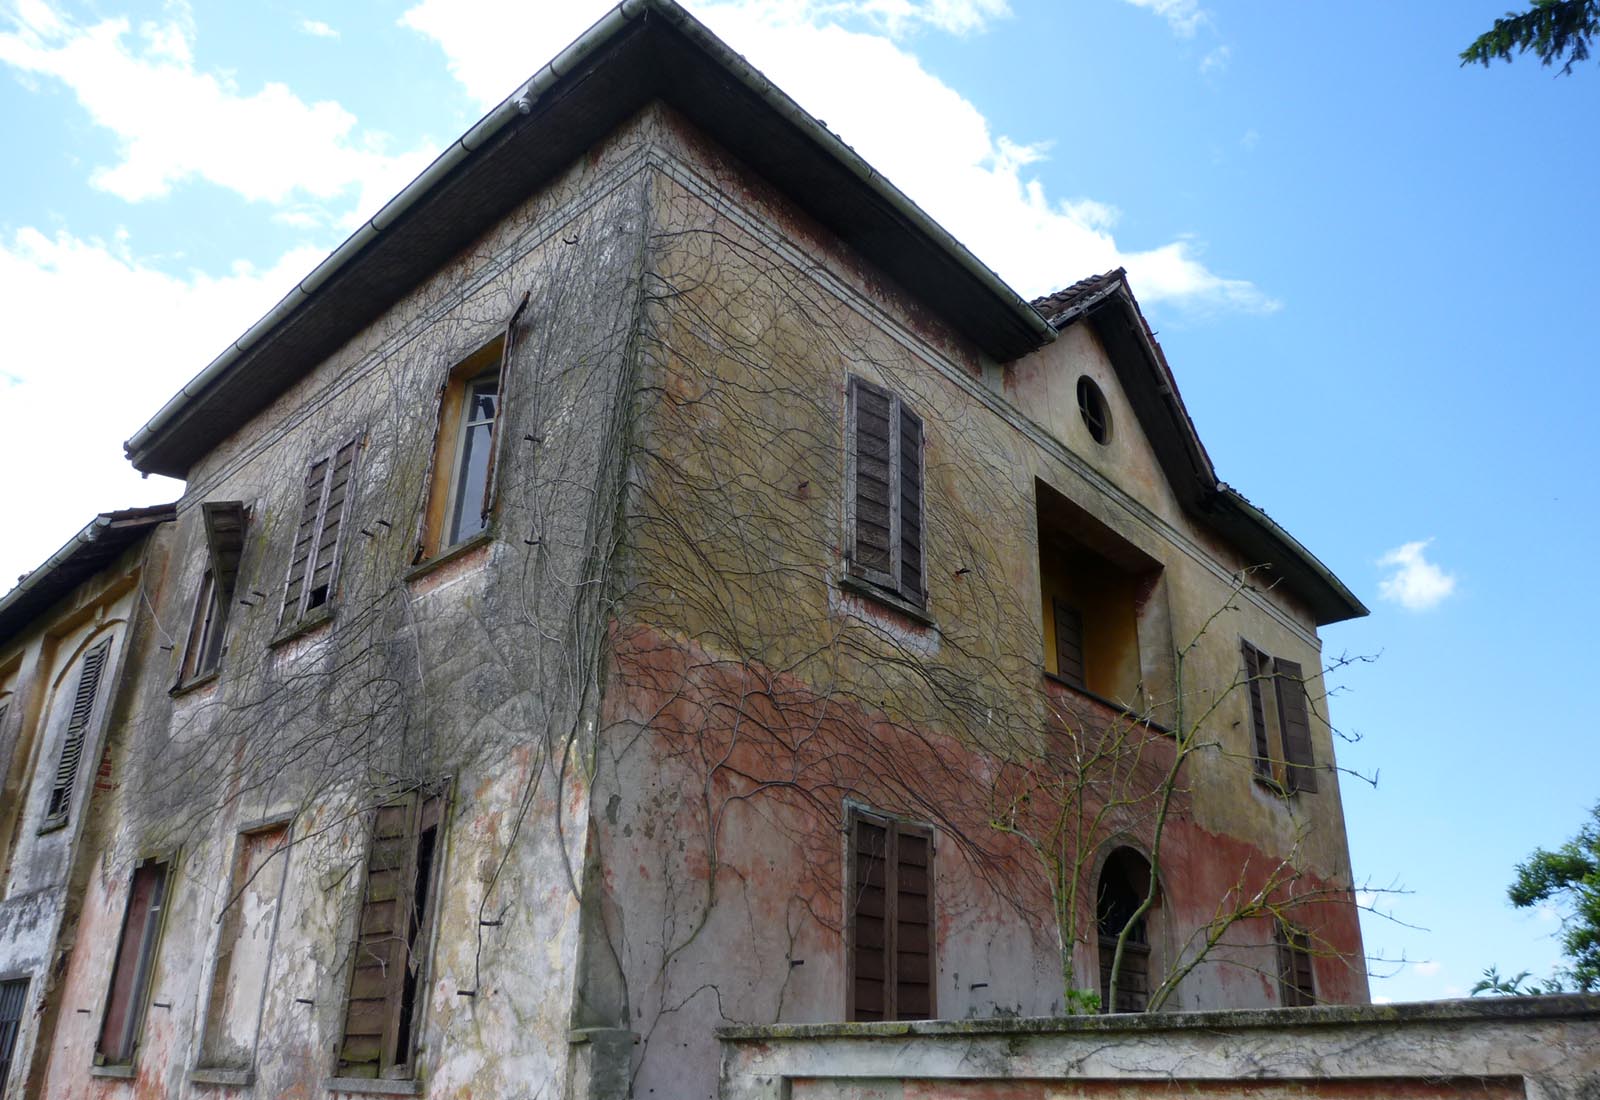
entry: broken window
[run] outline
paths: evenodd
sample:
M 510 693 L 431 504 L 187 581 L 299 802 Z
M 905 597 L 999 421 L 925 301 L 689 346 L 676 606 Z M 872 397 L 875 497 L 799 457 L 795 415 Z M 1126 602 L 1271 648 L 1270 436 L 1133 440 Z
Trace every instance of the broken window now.
M 272 960 L 282 888 L 286 877 L 289 825 L 281 824 L 240 834 L 224 905 L 201 1038 L 199 1066 L 247 1071 L 252 1066 L 263 997 Z
M 90 648 L 81 659 L 70 713 L 59 751 L 56 770 L 47 805 L 43 827 L 52 828 L 65 822 L 69 815 L 81 765 L 86 739 L 90 731 L 100 687 L 112 640 L 108 636 Z
M 1316 1005 L 1313 961 L 1309 933 L 1280 919 L 1274 919 L 1274 937 L 1277 955 L 1277 973 L 1280 1003 L 1286 1007 Z
M 1318 790 L 1305 679 L 1301 665 L 1285 658 L 1274 658 L 1247 642 L 1242 642 L 1253 742 L 1254 769 L 1257 775 L 1289 792 L 1314 792 Z M 1282 776 L 1275 774 L 1275 767 L 1281 762 Z
M 439 417 L 425 508 L 420 529 L 416 560 L 422 561 L 486 531 L 491 513 L 498 420 L 501 410 L 501 386 L 506 344 L 504 335 L 462 361 L 449 373 L 439 392 Z
M 847 434 L 848 444 L 848 510 L 850 517 L 849 567 L 852 574 L 920 606 L 925 603 L 923 544 L 923 422 L 896 394 L 863 379 L 850 377 L 848 388 Z
M 862 1021 L 928 1019 L 934 1016 L 934 932 L 932 902 L 932 828 L 856 810 L 849 815 L 850 856 L 847 882 L 850 890 L 849 958 L 850 1019 Z
M 180 672 L 180 685 L 216 672 L 224 647 L 224 638 L 229 612 L 233 599 L 243 545 L 244 511 L 242 502 L 207 502 L 202 505 L 202 517 L 206 532 L 208 560 L 196 597 L 192 622 Z
M 96 1050 L 96 1064 L 129 1065 L 133 1060 L 142 1026 L 155 963 L 167 893 L 169 864 L 152 859 L 141 863 L 134 869 Z
M 357 437 L 316 459 L 309 465 L 303 487 L 296 537 L 292 550 L 280 621 L 285 626 L 293 624 L 311 612 L 331 604 L 337 579 L 342 534 L 354 496 L 353 481 L 359 442 Z
M 1150 880 L 1150 865 L 1140 854 L 1129 848 L 1119 848 L 1108 857 L 1100 876 L 1097 892 L 1097 922 L 1101 1004 L 1103 1012 L 1142 1012 L 1147 1008 L 1150 992 L 1150 947 L 1148 913 L 1134 919 L 1147 894 Z M 1113 1006 L 1110 987 L 1118 939 L 1127 929 Z
M 28 986 L 27 978 L 0 982 L 0 1096 L 4 1096 L 13 1058 L 17 1037 L 21 1027 Z
M 440 795 L 417 791 L 379 808 L 374 815 L 361 911 L 357 925 L 352 972 L 338 1065 L 339 1077 L 407 1078 L 415 1075 L 414 1059 L 422 999 L 426 992 L 426 953 L 434 914 L 444 799 Z
M 1045 671 L 1068 685 L 1130 709 L 1141 709 L 1144 703 L 1141 634 L 1146 618 L 1154 612 L 1152 600 L 1161 576 L 1161 566 L 1041 481 L 1036 483 L 1039 559 L 1045 651 Z

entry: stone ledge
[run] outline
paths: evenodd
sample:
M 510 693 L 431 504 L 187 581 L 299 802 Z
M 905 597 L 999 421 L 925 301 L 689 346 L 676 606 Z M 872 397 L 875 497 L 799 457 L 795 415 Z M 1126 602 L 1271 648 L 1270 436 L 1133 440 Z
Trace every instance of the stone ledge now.
M 873 1039 L 927 1036 L 1017 1036 L 1074 1033 L 1304 1028 L 1420 1024 L 1444 1021 L 1498 1021 L 1600 1019 L 1600 995 L 1570 995 L 1533 997 L 1500 997 L 1368 1005 L 1334 1005 L 1299 1008 L 1244 1009 L 1220 1011 L 894 1022 L 751 1025 L 733 1025 L 716 1029 L 721 1040 L 774 1042 L 831 1038 L 848 1039 Z

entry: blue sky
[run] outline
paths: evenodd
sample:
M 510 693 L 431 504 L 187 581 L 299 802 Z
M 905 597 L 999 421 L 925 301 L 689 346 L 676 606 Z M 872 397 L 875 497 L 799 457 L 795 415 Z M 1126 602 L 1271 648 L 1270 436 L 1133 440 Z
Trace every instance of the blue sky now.
M 1377 901 L 1405 923 L 1367 922 L 1368 950 L 1412 964 L 1376 968 L 1375 996 L 1406 999 L 1464 994 L 1485 965 L 1547 973 L 1557 958 L 1554 914 L 1512 912 L 1503 891 L 1519 858 L 1571 835 L 1600 793 L 1600 750 L 1582 665 L 1600 604 L 1589 576 L 1600 531 L 1592 412 L 1600 395 L 1587 329 L 1600 314 L 1600 150 L 1600 65 L 1561 78 L 1532 62 L 1461 70 L 1454 57 L 1507 0 L 1279 4 L 1256 0 L 719 0 L 693 9 L 1027 294 L 1125 263 L 1220 473 L 1308 544 L 1372 606 L 1371 618 L 1325 631 L 1327 653 L 1382 654 L 1345 675 L 1334 722 L 1362 739 L 1342 748 L 1341 764 L 1381 781 L 1343 783 L 1357 877 L 1410 892 Z M 30 0 L 0 6 L 0 140 L 10 155 L 0 186 L 0 458 L 8 470 L 0 578 L 35 566 L 97 511 L 176 496 L 175 483 L 139 479 L 122 463 L 119 443 L 428 159 L 599 14 L 605 4 L 421 0 L 328 8 L 313 3 L 68 5 Z

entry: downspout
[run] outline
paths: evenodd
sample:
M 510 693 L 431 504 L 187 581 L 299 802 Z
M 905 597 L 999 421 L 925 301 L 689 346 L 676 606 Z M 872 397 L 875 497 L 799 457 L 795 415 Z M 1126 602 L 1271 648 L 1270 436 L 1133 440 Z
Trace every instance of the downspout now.
M 649 0 L 625 0 L 607 13 L 510 96 L 497 105 L 464 135 L 456 140 L 420 174 L 330 254 L 269 311 L 179 390 L 148 422 L 123 444 L 126 456 L 137 465 L 136 453 L 149 445 L 155 437 L 172 426 L 181 408 L 212 385 L 246 352 L 266 337 L 378 236 L 397 221 L 469 155 L 480 148 L 516 118 L 530 113 L 540 96 L 562 76 L 578 65 L 591 51 L 649 4 Z

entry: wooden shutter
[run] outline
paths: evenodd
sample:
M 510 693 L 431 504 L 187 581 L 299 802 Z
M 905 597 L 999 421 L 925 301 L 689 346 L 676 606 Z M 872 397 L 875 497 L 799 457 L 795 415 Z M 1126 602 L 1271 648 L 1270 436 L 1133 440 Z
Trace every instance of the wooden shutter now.
M 69 812 L 87 735 L 111 642 L 109 637 L 92 647 L 82 659 L 70 717 L 64 735 L 46 814 L 47 821 L 65 818 Z
M 923 425 L 921 419 L 897 401 L 899 408 L 899 514 L 900 572 L 899 583 L 902 594 L 915 603 L 922 603 L 924 586 L 923 575 Z
M 1057 671 L 1059 677 L 1078 689 L 1084 689 L 1086 685 L 1084 672 L 1082 616 L 1079 611 L 1056 598 L 1052 598 L 1053 623 L 1054 627 Z
M 300 516 L 285 589 L 281 623 L 290 623 L 315 608 L 331 603 L 337 576 L 342 532 L 354 494 L 352 485 L 359 442 L 358 437 L 310 463 L 303 488 Z
M 934 1002 L 932 899 L 932 838 L 928 829 L 896 822 L 893 838 L 894 858 L 894 1019 L 932 1019 Z
M 97 1046 L 98 1061 L 109 1064 L 123 1064 L 132 1061 L 154 964 L 167 886 L 167 864 L 148 860 L 136 868 L 132 876 L 127 907 L 113 967 L 106 1005 Z
M 357 928 L 351 981 L 338 1067 L 340 1076 L 378 1078 L 405 1071 L 410 1063 L 416 999 L 422 991 L 420 960 L 431 922 L 433 883 L 436 863 L 434 842 L 442 816 L 442 799 L 413 792 L 401 800 L 379 808 L 374 816 L 363 902 Z
M 859 379 L 852 379 L 854 481 L 853 512 L 854 527 L 852 565 L 866 575 L 891 583 L 894 522 L 894 453 L 892 449 L 893 399 L 887 391 Z
M 1268 778 L 1272 777 L 1270 747 L 1262 686 L 1265 662 L 1270 660 L 1248 643 L 1243 643 L 1242 647 L 1247 678 L 1246 682 L 1250 707 L 1254 749 L 1254 767 L 1256 774 Z
M 0 982 L 0 1096 L 4 1096 L 13 1059 L 16 1039 L 22 1022 L 28 986 L 26 978 Z
M 1287 764 L 1286 785 L 1290 791 L 1316 792 L 1317 784 L 1305 687 L 1301 665 L 1279 657 L 1276 662 L 1275 688 L 1285 760 Z
M 1276 949 L 1280 1003 L 1285 1006 L 1307 1006 L 1316 1004 L 1313 963 L 1307 932 L 1288 926 L 1283 920 L 1274 920 L 1274 936 Z
M 928 828 L 858 813 L 853 816 L 851 828 L 850 1002 L 847 1012 L 852 1020 L 926 1019 L 934 1017 L 934 938 L 932 884 L 932 833 Z

